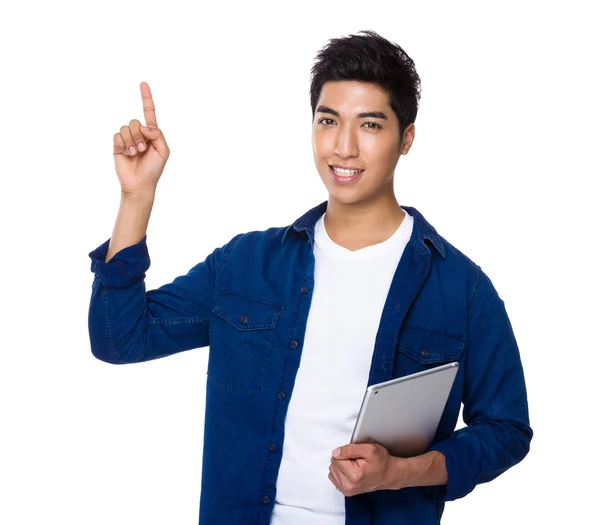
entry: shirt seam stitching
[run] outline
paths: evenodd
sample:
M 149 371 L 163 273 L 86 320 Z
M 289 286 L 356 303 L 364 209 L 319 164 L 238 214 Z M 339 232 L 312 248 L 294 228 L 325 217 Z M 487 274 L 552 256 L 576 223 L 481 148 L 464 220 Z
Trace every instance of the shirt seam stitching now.
M 482 279 L 482 271 L 480 266 L 477 266 L 478 270 L 477 281 L 475 288 L 471 297 L 468 303 L 467 312 L 470 312 L 473 306 L 475 299 L 478 297 L 480 286 Z
M 110 310 L 107 297 L 108 293 L 106 288 L 103 288 L 101 292 L 103 307 L 104 305 L 104 314 L 106 326 L 107 335 L 111 352 L 112 354 L 119 363 L 125 363 L 124 358 L 118 350 L 114 338 L 114 332 L 112 326 L 110 315 Z

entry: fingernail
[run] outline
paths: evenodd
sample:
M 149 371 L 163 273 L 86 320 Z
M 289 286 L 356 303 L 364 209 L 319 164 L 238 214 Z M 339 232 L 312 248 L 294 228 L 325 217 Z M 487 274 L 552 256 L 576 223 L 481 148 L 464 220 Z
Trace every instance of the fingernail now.
M 137 146 L 139 151 L 143 151 L 145 147 L 146 146 L 142 143 L 139 143 Z
M 136 150 L 133 146 L 129 148 L 130 153 L 131 155 L 135 155 L 136 154 Z
M 334 458 L 339 456 L 341 452 L 340 448 L 336 448 L 333 453 Z

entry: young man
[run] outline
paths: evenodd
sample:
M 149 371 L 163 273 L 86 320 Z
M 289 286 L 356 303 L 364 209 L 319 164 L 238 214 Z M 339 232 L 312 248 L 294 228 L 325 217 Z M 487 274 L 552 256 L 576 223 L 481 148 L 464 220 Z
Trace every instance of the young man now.
M 413 140 L 421 84 L 413 62 L 401 48 L 371 31 L 333 40 L 321 50 L 312 71 L 313 148 L 315 164 L 330 197 L 288 226 L 239 234 L 179 278 L 155 290 L 145 291 L 144 276 L 150 264 L 145 236 L 156 188 L 170 151 L 157 122 L 149 87 L 141 84 L 147 130 L 136 119 L 114 136 L 115 163 L 122 190 L 121 206 L 112 237 L 90 254 L 94 278 L 89 314 L 90 345 L 96 358 L 113 363 L 139 362 L 210 345 L 209 353 L 200 520 L 202 524 L 343 525 L 438 524 L 446 502 L 467 495 L 479 483 L 490 481 L 525 457 L 531 440 L 525 384 L 519 352 L 503 302 L 484 271 L 442 237 L 415 208 L 399 205 L 393 190 L 393 175 L 400 156 L 409 152 Z M 411 458 L 394 458 L 379 444 L 348 445 L 366 386 L 458 360 L 460 367 L 434 441 L 427 453 Z M 466 427 L 454 431 L 462 401 Z

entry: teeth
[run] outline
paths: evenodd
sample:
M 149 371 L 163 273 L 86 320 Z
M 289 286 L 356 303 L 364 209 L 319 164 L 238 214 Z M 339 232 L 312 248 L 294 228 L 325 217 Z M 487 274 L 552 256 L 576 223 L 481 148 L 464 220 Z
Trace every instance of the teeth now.
M 344 169 L 333 167 L 332 167 L 335 173 L 340 176 L 346 176 L 346 177 L 354 175 L 360 172 L 364 170 L 354 170 Z

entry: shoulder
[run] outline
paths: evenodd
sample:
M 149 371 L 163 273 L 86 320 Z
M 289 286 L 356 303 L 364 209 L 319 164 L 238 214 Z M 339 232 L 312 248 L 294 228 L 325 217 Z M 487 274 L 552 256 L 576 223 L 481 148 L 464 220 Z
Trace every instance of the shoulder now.
M 477 281 L 480 270 L 479 265 L 470 257 L 444 236 L 439 233 L 434 225 L 428 221 L 416 207 L 402 206 L 413 218 L 413 229 L 410 241 L 421 254 L 427 252 L 431 257 L 432 272 L 439 275 L 441 281 L 451 284 Z
M 281 246 L 286 230 L 290 227 L 289 226 L 275 226 L 262 230 L 255 230 L 239 233 L 232 238 L 227 244 L 234 246 L 238 249 L 242 249 L 265 250 L 274 249 Z

